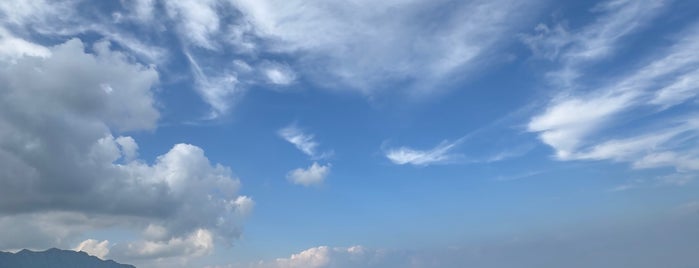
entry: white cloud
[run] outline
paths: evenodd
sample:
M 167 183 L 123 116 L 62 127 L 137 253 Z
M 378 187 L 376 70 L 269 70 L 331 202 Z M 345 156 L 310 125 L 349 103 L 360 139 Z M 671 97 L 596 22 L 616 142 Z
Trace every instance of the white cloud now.
M 322 184 L 330 172 L 330 165 L 319 165 L 316 161 L 312 165 L 305 169 L 301 168 L 295 169 L 291 171 L 287 174 L 287 179 L 292 183 L 301 185 L 306 186 L 317 185 Z
M 320 159 L 328 157 L 331 153 L 329 152 L 319 153 L 317 148 L 319 145 L 314 139 L 314 135 L 307 134 L 293 124 L 278 131 L 278 135 L 293 145 L 302 152 L 312 159 Z M 318 185 L 322 184 L 329 173 L 331 164 L 321 165 L 314 161 L 307 169 L 299 168 L 289 171 L 286 176 L 291 183 L 297 184 L 305 186 Z
M 219 32 L 220 24 L 219 15 L 216 8 L 218 1 L 214 0 L 166 0 L 164 4 L 168 15 L 179 24 L 179 32 L 183 35 L 187 37 L 185 40 L 192 43 L 193 45 L 208 49 L 215 49 L 217 46 L 214 35 Z
M 660 106 L 663 108 L 668 108 L 677 105 L 695 98 L 699 93 L 699 69 L 679 76 L 670 84 L 658 90 L 653 98 L 649 103 Z
M 402 1 L 342 1 L 318 2 L 268 0 L 262 1 L 230 0 L 254 26 L 254 32 L 272 52 L 285 53 L 304 53 L 299 66 L 303 75 L 326 87 L 337 88 L 347 88 L 370 94 L 386 89 L 389 82 L 418 80 L 411 91 L 432 91 L 425 84 L 434 83 L 458 70 L 483 66 L 486 59 L 508 36 L 526 16 L 534 4 L 516 3 L 509 1 L 463 1 L 451 4 L 448 10 L 440 9 L 446 2 Z M 440 10 L 441 18 L 435 19 L 430 12 Z M 463 76 L 465 72 L 459 72 L 459 77 Z M 311 69 L 303 66 L 316 66 Z
M 328 157 L 332 153 L 328 152 L 322 152 L 322 153 L 318 151 L 319 143 L 315 141 L 314 135 L 305 133 L 303 130 L 294 125 L 291 125 L 286 127 L 279 130 L 278 133 L 279 136 L 295 146 L 299 150 L 313 159 L 320 159 Z
M 51 53 L 49 49 L 43 46 L 29 42 L 23 39 L 16 37 L 4 28 L 0 27 L 0 60 L 13 60 L 20 57 L 25 56 L 49 57 Z
M 87 232 L 116 226 L 143 235 L 143 239 L 133 243 L 143 257 L 181 253 L 199 257 L 212 249 L 214 239 L 230 242 L 239 236 L 242 220 L 252 209 L 254 202 L 248 197 L 238 195 L 239 180 L 233 177 L 229 168 L 210 162 L 201 148 L 187 144 L 177 144 L 151 162 L 138 158 L 138 143 L 129 136 L 112 136 L 113 132 L 150 130 L 156 128 L 159 112 L 154 107 L 153 89 L 158 83 L 158 73 L 152 68 L 133 62 L 124 54 L 112 50 L 107 42 L 98 42 L 88 54 L 81 40 L 73 39 L 49 49 L 50 57 L 21 56 L 12 62 L 0 61 L 0 84 L 7 85 L 0 89 L 0 229 L 13 232 L 0 235 L 0 248 L 42 248 L 54 246 L 74 246 L 71 241 Z M 82 248 L 101 249 L 101 244 L 86 242 Z M 111 90 L 104 90 L 106 84 Z
M 114 249 L 122 251 L 115 254 L 134 259 L 153 259 L 173 257 L 201 257 L 212 253 L 214 249 L 214 236 L 211 231 L 204 229 L 198 229 L 183 237 L 173 237 L 168 240 L 162 241 L 141 241 L 130 243 L 124 247 L 117 247 Z
M 699 178 L 699 174 L 694 173 L 684 174 L 680 174 L 673 174 L 661 176 L 657 178 L 657 181 L 662 185 L 666 185 L 683 186 L 688 184 Z
M 269 83 L 277 85 L 288 85 L 294 83 L 296 79 L 296 75 L 292 69 L 288 66 L 280 64 L 268 64 L 263 67 L 264 68 L 263 72 L 267 79 Z
M 72 13 L 71 10 L 74 6 L 74 1 L 58 1 L 36 0 L 31 0 L 29 1 L 2 1 L 0 4 L 0 13 L 4 14 L 3 22 L 15 26 L 25 26 L 30 23 L 34 23 L 59 18 L 58 14 L 68 14 Z
M 445 163 L 455 160 L 458 156 L 450 153 L 451 150 L 459 144 L 462 140 L 458 140 L 454 142 L 443 142 L 429 150 L 418 150 L 406 147 L 393 148 L 389 149 L 385 152 L 385 156 L 392 162 L 395 164 L 402 165 L 408 164 L 422 166 Z
M 590 23 L 581 29 L 577 30 L 570 30 L 562 24 L 558 24 L 551 27 L 541 24 L 536 27 L 536 35 L 523 35 L 523 40 L 535 54 L 551 60 L 558 61 L 563 65 L 555 71 L 549 73 L 549 77 L 553 79 L 553 82 L 562 86 L 571 86 L 580 75 L 582 65 L 602 59 L 608 56 L 616 51 L 623 38 L 641 29 L 662 11 L 667 1 L 645 0 L 609 0 L 596 5 L 591 11 L 597 17 Z
M 699 58 L 692 52 L 699 48 L 699 38 L 685 38 L 652 61 L 634 72 L 591 93 L 579 96 L 564 95 L 552 101 L 546 111 L 532 118 L 528 126 L 529 131 L 538 133 L 541 140 L 555 149 L 557 157 L 562 160 L 583 159 L 613 159 L 620 160 L 620 156 L 610 155 L 615 153 L 628 154 L 628 149 L 617 151 L 622 146 L 626 148 L 634 147 L 637 154 L 633 159 L 637 159 L 647 153 L 658 151 L 650 150 L 663 144 L 643 141 L 646 139 L 660 139 L 662 143 L 671 141 L 673 135 L 667 136 L 671 132 L 659 131 L 655 134 L 638 133 L 623 140 L 598 141 L 596 137 L 603 134 L 604 130 L 614 126 L 620 116 L 635 116 L 629 113 L 644 106 L 655 105 L 664 110 L 694 97 L 694 94 L 678 93 L 666 93 L 675 96 L 664 101 L 659 101 L 657 88 L 675 88 L 677 78 L 681 80 L 694 73 L 699 66 Z M 679 162 L 666 161 L 663 165 L 657 158 L 645 162 L 655 162 L 656 165 L 638 163 L 637 167 L 646 167 L 666 165 L 681 167 Z M 695 125 L 691 120 L 681 123 L 687 126 Z M 678 118 L 692 116 L 688 114 Z M 653 158 L 651 154 L 646 155 Z
M 88 239 L 81 242 L 77 247 L 73 248 L 73 250 L 78 251 L 82 251 L 99 258 L 104 259 L 107 254 L 109 254 L 109 250 L 110 246 L 108 240 L 100 241 L 92 239 Z
M 296 254 L 291 255 L 288 259 L 277 259 L 276 262 L 278 267 L 306 267 L 313 268 L 324 267 L 328 265 L 330 261 L 328 254 L 330 250 L 327 246 L 319 246 L 321 247 L 312 248 L 308 249 Z
M 557 29 L 549 35 L 525 38 L 535 49 L 553 59 L 560 59 L 560 69 L 575 73 L 562 86 L 566 90 L 554 97 L 543 112 L 532 117 L 528 124 L 528 131 L 538 133 L 540 141 L 554 148 L 558 160 L 608 160 L 631 163 L 634 168 L 674 167 L 680 172 L 698 169 L 692 162 L 699 158 L 691 138 L 697 136 L 691 108 L 677 108 L 672 115 L 664 111 L 697 98 L 697 88 L 693 83 L 699 76 L 699 56 L 694 52 L 699 49 L 698 26 L 694 25 L 682 31 L 682 37 L 674 40 L 676 44 L 655 51 L 634 67 L 619 76 L 605 79 L 602 85 L 578 82 L 577 77 L 583 76 L 591 64 L 606 57 L 611 57 L 622 45 L 622 37 L 639 30 L 661 11 L 666 1 L 609 1 L 597 6 L 596 11 L 599 17 L 581 30 L 570 33 Z M 626 133 L 617 132 L 623 126 L 633 130 Z M 549 29 L 542 25 L 544 33 L 549 34 Z
M 212 110 L 209 116 L 210 119 L 216 118 L 227 113 L 234 102 L 240 98 L 244 94 L 245 90 L 239 86 L 239 82 L 235 73 L 233 72 L 224 71 L 218 74 L 212 75 L 207 74 L 190 54 L 186 53 L 190 63 L 194 77 L 196 90 L 200 93 L 205 102 L 211 106 Z
M 696 262 L 695 249 L 699 243 L 696 239 L 686 239 L 696 234 L 696 222 L 699 218 L 699 201 L 687 203 L 675 209 L 657 214 L 659 219 L 647 221 L 638 221 L 618 227 L 609 221 L 604 229 L 594 226 L 578 226 L 543 233 L 537 232 L 496 237 L 471 243 L 467 242 L 455 244 L 448 247 L 435 247 L 424 249 L 407 249 L 413 246 L 395 250 L 366 248 L 362 246 L 344 247 L 319 246 L 310 248 L 283 258 L 265 260 L 245 265 L 219 266 L 231 268 L 235 267 L 264 268 L 293 268 L 297 267 L 320 268 L 385 267 L 418 268 L 429 267 L 452 268 L 474 267 L 485 268 L 526 267 L 608 268 L 625 267 L 645 268 L 666 267 L 690 267 Z
M 132 10 L 135 15 L 137 19 L 143 22 L 150 22 L 154 17 L 154 12 L 155 8 L 156 0 L 131 0 L 127 2 L 127 6 Z
M 300 76 L 322 88 L 347 89 L 370 94 L 395 88 L 387 86 L 395 82 L 406 84 L 404 90 L 410 93 L 427 93 L 445 87 L 441 83 L 481 69 L 501 57 L 497 49 L 511 40 L 510 36 L 532 12 L 537 3 L 512 3 L 506 0 L 489 1 L 473 0 L 451 4 L 447 12 L 442 12 L 445 2 L 403 1 L 370 1 L 311 3 L 306 1 L 190 0 L 127 0 L 118 2 L 122 6 L 92 7 L 89 1 L 6 1 L 0 4 L 3 20 L 0 26 L 15 31 L 14 36 L 29 37 L 37 34 L 53 41 L 83 35 L 95 35 L 114 42 L 140 61 L 155 64 L 168 71 L 175 69 L 165 64 L 183 51 L 187 54 L 195 81 L 194 88 L 211 108 L 209 120 L 229 113 L 246 89 L 264 84 L 285 85 L 293 84 Z M 36 54 L 46 52 L 29 41 L 19 43 L 22 39 L 5 38 L 0 44 L 3 52 Z M 234 60 L 243 59 L 258 70 L 249 73 L 237 72 Z M 89 7 L 97 13 L 89 16 L 79 12 Z M 265 62 L 276 61 L 287 59 L 275 66 L 265 66 Z M 438 21 L 430 17 L 437 9 L 442 15 Z M 133 32 L 149 36 L 144 39 Z
M 115 142 L 119 145 L 120 149 L 120 150 L 123 154 L 124 159 L 126 162 L 130 162 L 136 159 L 137 159 L 138 153 L 138 145 L 134 139 L 130 137 L 125 137 L 121 136 L 117 138 L 116 137 Z
M 550 105 L 545 112 L 531 119 L 528 126 L 529 131 L 535 132 L 539 132 L 540 139 L 545 143 L 555 148 L 557 157 L 563 160 L 569 159 L 571 154 L 576 150 L 587 136 L 600 128 L 605 124 L 613 120 L 612 116 L 627 108 L 636 95 L 632 93 L 615 95 L 613 94 L 607 94 L 600 96 L 595 96 L 584 99 L 572 98 L 565 98 L 561 100 L 554 101 L 554 104 Z
M 262 261 L 256 264 L 249 266 L 259 268 L 312 268 L 335 267 L 376 267 L 372 262 L 372 258 L 376 258 L 380 253 L 377 251 L 367 249 L 361 246 L 341 247 L 318 246 L 304 250 L 298 253 L 293 254 L 287 258 L 278 258 L 272 261 Z

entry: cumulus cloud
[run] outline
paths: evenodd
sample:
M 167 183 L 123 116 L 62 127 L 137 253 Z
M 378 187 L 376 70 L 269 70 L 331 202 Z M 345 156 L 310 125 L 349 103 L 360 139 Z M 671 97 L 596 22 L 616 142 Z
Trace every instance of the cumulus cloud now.
M 295 146 L 298 149 L 312 159 L 321 159 L 329 156 L 333 153 L 329 152 L 318 153 L 318 148 L 319 144 L 314 139 L 313 135 L 304 133 L 301 129 L 294 125 L 291 125 L 278 131 L 279 136 Z M 320 165 L 316 162 L 313 162 L 312 165 L 307 168 L 299 168 L 289 171 L 286 176 L 288 181 L 295 184 L 306 186 L 322 184 L 330 172 L 330 164 L 324 165 Z
M 317 185 L 322 184 L 330 172 L 330 165 L 319 165 L 316 161 L 312 165 L 305 169 L 301 168 L 295 169 L 291 171 L 287 174 L 287 179 L 292 183 L 301 185 L 306 186 Z
M 149 234 L 132 246 L 145 257 L 180 253 L 198 256 L 211 250 L 213 240 L 231 241 L 238 237 L 242 220 L 255 204 L 250 198 L 238 195 L 239 180 L 233 177 L 229 168 L 210 162 L 201 148 L 188 144 L 176 144 L 167 152 L 157 157 L 153 163 L 138 158 L 138 145 L 132 137 L 122 135 L 114 137 L 113 133 L 155 129 L 160 114 L 154 107 L 153 89 L 158 85 L 158 74 L 153 68 L 136 63 L 121 52 L 111 49 L 109 41 L 95 43 L 90 54 L 80 40 L 73 39 L 48 49 L 51 56 L 39 57 L 25 55 L 0 65 L 0 83 L 4 85 L 0 90 L 0 230 L 16 230 L 17 234 L 5 234 L 0 247 L 7 248 L 61 246 L 84 232 L 110 227 L 120 227 Z M 109 244 L 87 240 L 80 248 L 102 254 Z M 113 250 L 108 254 L 119 254 Z
M 46 57 L 50 56 L 50 50 L 43 46 L 22 39 L 15 36 L 4 28 L 0 27 L 0 59 L 5 60 L 12 60 L 23 56 L 27 56 Z
M 371 262 L 380 256 L 380 251 L 370 250 L 362 246 L 340 247 L 319 246 L 307 249 L 292 255 L 286 258 L 278 258 L 272 261 L 262 261 L 254 265 L 250 265 L 250 267 L 263 268 L 311 268 L 334 267 L 377 267 Z
M 77 247 L 73 248 L 73 250 L 78 251 L 82 251 L 99 258 L 104 259 L 109 252 L 109 247 L 110 248 L 108 240 L 100 241 L 92 239 L 87 239 L 80 243 Z
M 147 240 L 135 242 L 127 244 L 125 248 L 121 248 L 117 247 L 117 249 L 123 251 L 119 253 L 131 258 L 148 258 L 152 259 L 172 257 L 197 257 L 210 254 L 214 248 L 214 238 L 212 232 L 205 229 L 198 229 L 183 237 L 173 237 L 164 241 L 151 241 Z

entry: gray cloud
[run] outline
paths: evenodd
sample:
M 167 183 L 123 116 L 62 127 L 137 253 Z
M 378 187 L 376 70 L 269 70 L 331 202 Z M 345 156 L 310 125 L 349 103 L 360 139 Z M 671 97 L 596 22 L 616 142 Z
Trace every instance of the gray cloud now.
M 154 69 L 131 61 L 126 55 L 111 49 L 108 42 L 98 42 L 92 47 L 93 53 L 88 53 L 80 40 L 74 39 L 48 49 L 50 56 L 38 57 L 17 55 L 11 62 L 3 61 L 0 68 L 0 109 L 0 229 L 14 231 L 0 235 L 0 248 L 65 246 L 79 235 L 92 230 L 117 226 L 141 233 L 153 228 L 161 231 L 158 236 L 150 235 L 110 251 L 108 255 L 151 258 L 173 256 L 200 256 L 212 251 L 214 239 L 230 242 L 239 236 L 242 218 L 251 210 L 254 203 L 250 198 L 238 195 L 239 180 L 233 177 L 229 168 L 209 162 L 202 148 L 187 144 L 177 144 L 150 164 L 138 157 L 138 145 L 133 138 L 126 136 L 114 137 L 115 133 L 148 130 L 156 128 L 159 113 L 154 107 L 153 89 L 158 85 L 158 74 Z

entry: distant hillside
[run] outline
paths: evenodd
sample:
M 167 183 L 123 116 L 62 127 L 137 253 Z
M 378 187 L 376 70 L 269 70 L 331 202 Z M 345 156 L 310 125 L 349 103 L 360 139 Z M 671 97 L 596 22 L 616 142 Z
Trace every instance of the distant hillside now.
M 53 248 L 42 252 L 36 252 L 25 249 L 16 253 L 0 252 L 0 268 L 136 268 L 132 265 L 119 264 L 111 260 L 105 261 L 93 256 L 91 256 L 83 252 L 79 252 L 67 250 L 62 250 Z

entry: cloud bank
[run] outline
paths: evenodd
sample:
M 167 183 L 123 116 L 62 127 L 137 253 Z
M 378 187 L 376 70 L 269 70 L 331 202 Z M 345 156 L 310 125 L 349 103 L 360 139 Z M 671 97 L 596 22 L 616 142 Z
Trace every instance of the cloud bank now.
M 132 61 L 124 54 L 111 48 L 110 41 L 98 42 L 88 49 L 79 39 L 72 39 L 62 44 L 44 48 L 49 54 L 35 55 L 19 52 L 0 65 L 0 83 L 5 85 L 0 90 L 0 228 L 7 231 L 0 235 L 0 248 L 38 248 L 64 245 L 88 231 L 118 226 L 139 233 L 153 228 L 160 230 L 158 235 L 141 236 L 138 241 L 127 242 L 125 248 L 108 248 L 106 243 L 86 240 L 77 247 L 100 257 L 124 254 L 135 257 L 197 256 L 210 252 L 216 239 L 230 243 L 239 236 L 241 221 L 254 205 L 251 199 L 237 194 L 241 183 L 232 176 L 229 168 L 209 162 L 202 148 L 188 144 L 177 144 L 150 163 L 138 157 L 138 145 L 134 139 L 122 133 L 156 129 L 159 112 L 155 108 L 153 93 L 158 84 L 158 74 L 153 68 Z

